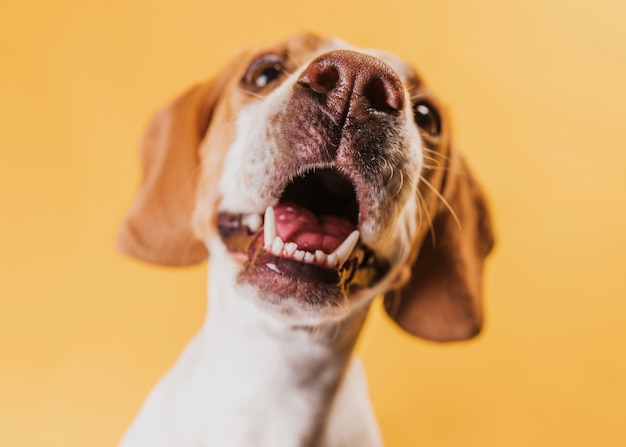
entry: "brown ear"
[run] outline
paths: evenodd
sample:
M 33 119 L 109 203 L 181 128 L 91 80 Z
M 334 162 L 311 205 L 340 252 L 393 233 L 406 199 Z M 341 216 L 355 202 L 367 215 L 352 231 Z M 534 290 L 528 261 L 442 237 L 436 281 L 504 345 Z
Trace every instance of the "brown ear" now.
M 481 296 L 483 262 L 493 245 L 493 236 L 489 214 L 484 195 L 460 155 L 452 151 L 445 177 L 440 181 L 441 194 L 450 207 L 444 205 L 442 200 L 437 200 L 436 210 L 432 217 L 432 228 L 423 239 L 416 258 L 412 266 L 410 279 L 401 289 L 389 292 L 385 296 L 384 304 L 387 312 L 403 329 L 416 336 L 435 341 L 451 341 L 471 338 L 480 332 L 483 319 Z M 457 221 L 449 208 L 454 211 Z M 422 193 L 426 195 L 428 191 L 424 189 Z
M 197 263 L 207 258 L 208 253 L 204 244 L 193 231 L 192 222 L 199 171 L 198 166 L 199 160 L 198 147 L 205 133 L 222 86 L 215 81 L 193 87 L 157 114 L 150 123 L 142 141 L 141 152 L 143 179 L 134 201 L 117 236 L 117 246 L 124 253 L 142 260 L 159 264 L 183 266 Z

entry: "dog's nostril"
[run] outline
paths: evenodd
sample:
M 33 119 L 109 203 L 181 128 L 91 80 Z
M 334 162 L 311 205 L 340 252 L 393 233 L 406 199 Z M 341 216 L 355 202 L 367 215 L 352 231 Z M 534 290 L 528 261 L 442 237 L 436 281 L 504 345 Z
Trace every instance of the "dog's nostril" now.
M 330 65 L 324 66 L 320 64 L 315 64 L 307 69 L 302 75 L 299 81 L 300 84 L 307 87 L 318 94 L 326 94 L 332 91 L 336 86 L 339 80 L 339 73 L 336 67 Z
M 373 108 L 379 111 L 387 112 L 391 110 L 396 111 L 401 110 L 404 104 L 403 90 L 397 88 L 391 83 L 387 83 L 383 80 L 379 78 L 374 78 L 365 85 L 364 94 Z

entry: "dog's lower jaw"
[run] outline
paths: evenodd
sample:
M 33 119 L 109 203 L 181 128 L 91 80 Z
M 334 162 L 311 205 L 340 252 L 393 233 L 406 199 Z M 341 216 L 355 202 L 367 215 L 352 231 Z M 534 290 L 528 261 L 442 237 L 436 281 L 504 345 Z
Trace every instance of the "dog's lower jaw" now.
M 362 447 L 378 447 L 382 445 L 367 393 L 363 372 L 358 361 L 352 358 L 352 351 L 368 309 L 353 313 L 343 321 L 330 323 L 317 328 L 295 327 L 275 314 L 259 307 L 261 301 L 252 296 L 254 288 L 234 284 L 239 266 L 216 237 L 211 245 L 209 265 L 209 303 L 208 316 L 199 334 L 191 341 L 179 360 L 152 392 L 123 442 L 123 446 L 150 446 L 297 447 L 337 447 L 351 445 Z

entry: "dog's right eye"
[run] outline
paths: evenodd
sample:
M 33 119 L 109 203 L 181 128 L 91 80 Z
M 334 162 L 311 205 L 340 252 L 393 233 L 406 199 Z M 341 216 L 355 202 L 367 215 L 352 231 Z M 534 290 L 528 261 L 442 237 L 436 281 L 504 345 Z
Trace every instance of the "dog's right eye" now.
M 279 79 L 285 71 L 285 68 L 281 57 L 273 54 L 268 54 L 255 59 L 248 68 L 242 80 L 242 83 L 247 89 L 255 92 L 260 90 Z

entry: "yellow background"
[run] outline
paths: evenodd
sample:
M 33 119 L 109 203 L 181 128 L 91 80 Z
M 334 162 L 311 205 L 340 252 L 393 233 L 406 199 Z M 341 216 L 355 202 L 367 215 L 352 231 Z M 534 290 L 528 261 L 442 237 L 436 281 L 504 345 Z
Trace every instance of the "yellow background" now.
M 200 325 L 205 311 L 205 266 L 180 271 L 153 267 L 121 257 L 113 248 L 113 236 L 139 179 L 137 143 L 152 111 L 189 85 L 216 72 L 237 47 L 275 41 L 297 31 L 310 30 L 339 36 L 358 45 L 391 50 L 415 64 L 453 113 L 457 142 L 489 191 L 498 229 L 498 247 L 487 268 L 486 301 L 488 321 L 484 335 L 472 343 L 441 346 L 406 337 L 382 315 L 378 301 L 358 348 L 368 371 L 374 404 L 388 446 L 626 446 L 626 200 L 626 3 L 620 0 L 572 1 L 563 0 L 489 1 L 320 0 L 313 2 L 212 0 L 3 1 L 0 11 L 0 446 L 111 446 L 117 441 L 144 397 Z

